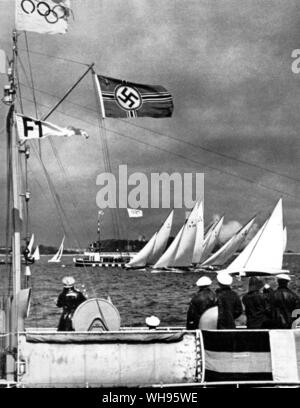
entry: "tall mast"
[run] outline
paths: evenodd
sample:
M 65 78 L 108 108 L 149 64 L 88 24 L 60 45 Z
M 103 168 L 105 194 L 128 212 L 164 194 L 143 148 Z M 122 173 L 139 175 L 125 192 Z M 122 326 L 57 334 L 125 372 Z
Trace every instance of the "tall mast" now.
M 12 315 L 12 324 L 11 329 L 12 333 L 17 333 L 19 329 L 18 308 L 18 298 L 21 288 L 21 222 L 22 217 L 19 184 L 20 180 L 19 176 L 20 172 L 19 163 L 19 147 L 16 135 L 16 130 L 14 124 L 15 103 L 16 89 L 15 66 L 17 54 L 17 33 L 14 29 L 12 37 L 13 41 L 13 56 L 10 62 L 8 72 L 9 85 L 5 87 L 3 102 L 10 106 L 7 118 L 7 135 L 8 139 L 11 168 L 10 175 L 10 182 L 12 190 L 12 258 L 13 292 Z M 16 340 L 12 340 L 13 344 Z
M 98 221 L 97 225 L 98 239 L 98 244 L 100 247 L 100 237 L 101 239 L 100 234 L 100 213 L 98 213 Z
M 22 217 L 19 184 L 20 180 L 19 155 L 19 147 L 16 135 L 16 130 L 14 124 L 14 119 L 12 116 L 11 121 L 10 143 L 11 151 L 11 158 L 12 172 L 11 176 L 12 188 L 12 209 L 13 231 L 12 241 L 13 263 L 13 291 L 15 300 L 21 288 L 21 250 L 20 252 L 21 244 L 21 221 Z M 15 74 L 15 67 L 17 52 L 17 33 L 14 29 L 13 34 L 13 57 L 12 62 L 10 83 L 13 94 L 12 111 L 11 113 L 14 114 L 14 104 L 16 91 Z

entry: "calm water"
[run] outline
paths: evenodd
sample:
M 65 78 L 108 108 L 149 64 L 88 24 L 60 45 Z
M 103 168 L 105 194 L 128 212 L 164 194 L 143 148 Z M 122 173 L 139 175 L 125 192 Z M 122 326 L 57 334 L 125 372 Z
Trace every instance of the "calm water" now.
M 43 255 L 41 261 L 31 266 L 32 278 L 31 277 L 32 299 L 30 317 L 27 321 L 27 326 L 52 327 L 57 325 L 61 309 L 56 308 L 56 299 L 62 288 L 62 278 L 67 275 L 73 275 L 79 285 L 84 284 L 90 298 L 95 296 L 105 298 L 109 295 L 120 313 L 122 326 L 137 326 L 144 325 L 145 318 L 153 314 L 160 318 L 162 326 L 185 326 L 186 313 L 189 301 L 192 296 L 197 290 L 195 283 L 202 273 L 157 273 L 153 274 L 148 271 L 143 272 L 137 271 L 128 271 L 117 268 L 82 268 L 74 267 L 72 263 L 72 257 L 62 256 L 62 264 L 47 264 L 48 257 Z M 284 267 L 289 269 L 294 275 L 290 287 L 300 295 L 300 273 L 296 273 L 300 268 L 300 255 L 290 255 L 284 257 Z M 246 292 L 248 279 L 234 280 L 234 289 L 241 295 Z M 7 292 L 7 281 L 5 277 L 5 266 L 1 266 L 1 296 Z M 273 278 L 264 279 L 275 288 L 277 281 Z M 215 281 L 212 287 L 217 287 Z M 243 323 L 243 317 L 239 321 Z M 215 274 L 209 275 L 214 278 Z

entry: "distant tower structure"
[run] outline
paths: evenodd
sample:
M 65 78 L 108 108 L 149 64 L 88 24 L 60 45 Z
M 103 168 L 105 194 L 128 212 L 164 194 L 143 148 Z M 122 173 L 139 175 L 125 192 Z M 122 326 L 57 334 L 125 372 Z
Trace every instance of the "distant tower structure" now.
M 103 218 L 104 212 L 103 210 L 99 210 L 98 213 L 97 227 L 98 239 L 96 242 L 95 252 L 96 251 L 101 251 L 101 227 L 100 229 L 101 221 L 100 223 L 102 216 Z

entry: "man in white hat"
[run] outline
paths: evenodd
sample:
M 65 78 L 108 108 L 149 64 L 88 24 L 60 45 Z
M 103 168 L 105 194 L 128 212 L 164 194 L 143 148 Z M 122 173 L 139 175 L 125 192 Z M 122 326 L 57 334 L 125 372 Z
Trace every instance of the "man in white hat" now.
M 292 316 L 293 311 L 300 308 L 300 298 L 293 291 L 288 288 L 288 284 L 291 279 L 289 275 L 285 274 L 277 275 L 278 287 L 274 292 L 274 328 L 281 329 L 288 329 L 292 327 L 293 320 L 295 320 L 297 316 Z
M 64 286 L 63 290 L 58 297 L 57 302 L 57 307 L 62 307 L 63 309 L 60 319 L 57 331 L 73 331 L 72 322 L 72 318 L 74 313 L 76 309 L 80 304 L 86 300 L 86 297 L 78 290 L 74 288 L 75 280 L 72 276 L 67 276 L 62 279 Z
M 196 283 L 199 288 L 198 293 L 194 295 L 190 302 L 187 314 L 187 322 L 186 326 L 188 330 L 193 330 L 198 329 L 200 318 L 205 311 L 210 308 L 216 306 L 216 298 L 215 294 L 209 287 L 212 282 L 210 278 L 206 276 L 202 276 Z
M 233 281 L 232 276 L 225 272 L 222 272 L 217 275 L 217 280 L 219 284 L 219 287 L 216 292 L 217 297 L 218 311 L 218 318 L 217 329 L 236 329 L 235 320 L 242 314 L 243 310 L 241 301 L 238 295 L 231 289 L 231 285 Z

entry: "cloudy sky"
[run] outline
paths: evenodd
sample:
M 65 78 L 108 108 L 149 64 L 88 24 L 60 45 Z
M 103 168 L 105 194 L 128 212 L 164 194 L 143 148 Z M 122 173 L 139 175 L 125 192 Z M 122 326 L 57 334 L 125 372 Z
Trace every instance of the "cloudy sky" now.
M 299 0 L 262 0 L 72 0 L 73 15 L 67 35 L 27 34 L 39 116 L 44 115 L 87 68 L 83 65 L 94 62 L 97 73 L 136 82 L 163 85 L 173 94 L 175 107 L 173 117 L 165 119 L 106 120 L 106 133 L 112 169 L 117 174 L 119 164 L 127 164 L 129 174 L 138 171 L 148 174 L 154 172 L 205 173 L 205 219 L 207 224 L 215 214 L 225 214 L 226 223 L 234 219 L 242 224 L 258 213 L 258 223 L 263 221 L 282 195 L 283 199 L 285 223 L 288 229 L 288 249 L 300 250 L 300 203 L 299 128 L 300 74 L 292 73 L 292 50 L 300 48 Z M 97 175 L 105 171 L 97 119 L 95 95 L 90 74 L 49 119 L 55 124 L 81 127 L 90 134 L 90 138 L 52 139 L 56 157 L 48 140 L 43 141 L 42 150 L 43 160 L 64 208 L 66 223 L 69 227 L 68 245 L 85 245 L 96 238 L 97 206 L 95 197 L 100 188 L 96 184 Z M 29 167 L 31 199 L 31 227 L 41 243 L 57 245 L 63 234 L 63 229 L 39 162 L 33 152 Z M 168 213 L 168 209 L 146 209 L 143 219 L 128 219 L 125 210 L 120 210 L 122 236 L 135 238 L 142 234 L 148 238 Z M 24 113 L 34 114 L 25 38 L 22 33 L 19 37 L 19 74 Z M 10 55 L 10 35 L 14 25 L 14 1 L 0 0 L 0 47 Z M 0 242 L 4 242 L 5 208 L 5 136 L 1 127 L 2 144 L 0 149 L 1 171 L 0 221 L 2 226 Z M 103 221 L 103 237 L 114 236 L 110 213 L 106 211 Z M 175 232 L 184 218 L 184 210 L 177 210 Z M 5 118 L 6 108 L 1 105 L 1 119 Z M 5 85 L 5 77 L 1 76 L 1 86 Z

